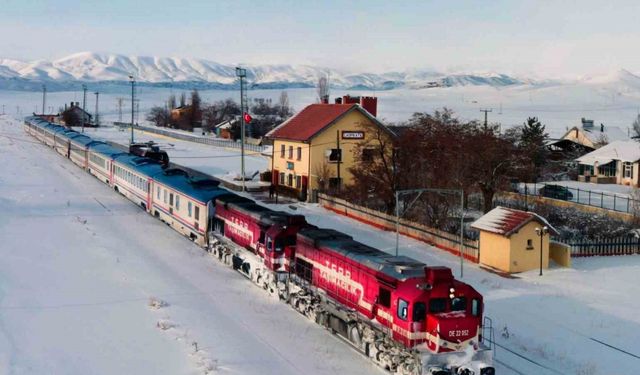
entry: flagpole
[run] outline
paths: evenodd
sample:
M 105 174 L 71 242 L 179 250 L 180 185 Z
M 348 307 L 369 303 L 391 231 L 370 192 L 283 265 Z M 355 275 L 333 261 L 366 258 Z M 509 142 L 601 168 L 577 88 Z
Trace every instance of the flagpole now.
M 244 148 L 245 138 L 245 131 L 244 108 L 244 79 L 246 76 L 246 69 L 236 67 L 236 74 L 239 78 L 240 82 L 240 94 L 241 96 L 240 105 L 241 137 L 241 174 L 242 188 L 242 192 L 245 192 L 245 162 L 244 158 L 245 154 Z

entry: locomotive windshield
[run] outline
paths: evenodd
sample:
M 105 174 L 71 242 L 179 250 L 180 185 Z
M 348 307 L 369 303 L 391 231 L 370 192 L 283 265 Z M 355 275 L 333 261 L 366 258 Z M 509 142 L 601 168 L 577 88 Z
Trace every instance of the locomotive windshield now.
M 453 298 L 451 301 L 451 311 L 465 311 L 466 309 L 466 298 L 464 297 L 456 297 L 458 298 Z

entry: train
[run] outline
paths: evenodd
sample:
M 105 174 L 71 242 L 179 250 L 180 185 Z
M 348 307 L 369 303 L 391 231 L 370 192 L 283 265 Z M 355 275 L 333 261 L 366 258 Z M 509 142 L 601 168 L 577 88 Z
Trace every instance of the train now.
M 152 158 L 129 152 L 34 116 L 25 118 L 24 131 L 52 149 L 210 253 L 213 257 L 236 270 L 272 295 L 291 305 L 294 309 L 339 337 L 381 367 L 393 374 L 404 375 L 495 375 L 489 336 L 493 334 L 490 319 L 485 316 L 483 297 L 471 286 L 454 278 L 450 268 L 438 266 L 430 266 L 405 256 L 394 256 L 354 240 L 351 236 L 332 229 L 320 228 L 307 222 L 304 216 L 271 209 L 221 187 L 218 181 L 169 164 L 166 156 Z

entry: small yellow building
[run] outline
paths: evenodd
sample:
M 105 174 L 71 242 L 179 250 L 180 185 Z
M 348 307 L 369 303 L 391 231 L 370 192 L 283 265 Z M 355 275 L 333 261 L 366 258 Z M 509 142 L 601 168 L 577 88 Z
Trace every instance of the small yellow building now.
M 549 262 L 549 236 L 559 234 L 546 220 L 537 214 L 498 206 L 473 223 L 471 227 L 480 231 L 480 264 L 505 272 L 512 273 L 522 272 L 540 268 L 540 263 L 542 258 L 542 268 L 548 268 Z M 547 233 L 542 236 L 542 249 L 541 246 L 541 236 L 536 232 L 546 227 Z
M 333 188 L 351 184 L 352 180 L 350 169 L 359 159 L 371 155 L 354 155 L 358 143 L 369 141 L 381 133 L 385 137 L 394 137 L 394 133 L 385 126 L 359 104 L 311 104 L 266 135 L 273 140 L 272 169 L 272 183 L 281 190 L 288 190 L 303 200 L 309 199 L 311 190 Z M 366 153 L 366 149 L 361 152 Z

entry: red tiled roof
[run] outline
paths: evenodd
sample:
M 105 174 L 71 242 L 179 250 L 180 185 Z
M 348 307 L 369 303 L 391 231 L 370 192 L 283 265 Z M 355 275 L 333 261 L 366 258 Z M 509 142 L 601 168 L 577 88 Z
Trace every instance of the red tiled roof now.
M 311 104 L 283 123 L 268 133 L 266 137 L 273 138 L 280 138 L 301 141 L 307 141 L 338 118 L 346 113 L 358 105 L 350 104 Z
M 557 230 L 550 225 L 545 219 L 535 213 L 512 209 L 498 206 L 474 222 L 471 226 L 476 229 L 491 232 L 509 237 L 529 222 L 534 220 L 548 227 L 549 232 L 553 234 L 558 234 Z

